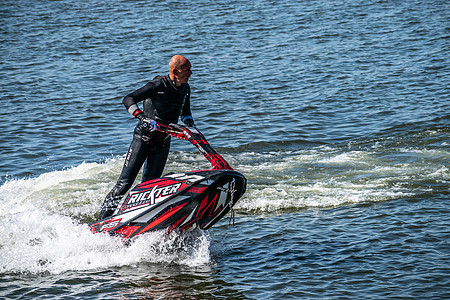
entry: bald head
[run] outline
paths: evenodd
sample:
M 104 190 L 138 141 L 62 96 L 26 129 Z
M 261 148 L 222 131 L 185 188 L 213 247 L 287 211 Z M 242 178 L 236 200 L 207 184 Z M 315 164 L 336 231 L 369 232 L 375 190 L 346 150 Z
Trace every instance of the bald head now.
M 191 65 L 188 59 L 180 55 L 176 55 L 171 58 L 171 59 L 169 63 L 169 75 L 171 79 L 175 84 L 177 86 L 181 86 L 181 84 L 186 83 L 188 82 L 189 78 L 192 73 L 191 69 Z
M 180 55 L 176 55 L 172 57 L 169 63 L 169 70 L 178 69 L 182 66 L 189 62 L 189 60 L 184 57 Z

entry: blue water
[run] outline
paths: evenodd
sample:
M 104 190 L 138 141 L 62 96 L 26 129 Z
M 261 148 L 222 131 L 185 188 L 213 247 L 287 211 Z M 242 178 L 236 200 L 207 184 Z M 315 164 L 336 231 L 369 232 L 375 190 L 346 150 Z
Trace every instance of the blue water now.
M 45 2 L 4 0 L 0 4 L 0 114 L 0 297 L 12 299 L 61 298 L 96 299 L 436 299 L 450 298 L 450 230 L 449 226 L 450 138 L 450 4 L 446 1 L 201 1 L 82 1 L 58 0 Z M 192 62 L 192 111 L 198 127 L 230 164 L 249 178 L 248 191 L 236 206 L 235 225 L 230 227 L 228 217 L 206 232 L 194 232 L 185 235 L 150 233 L 127 247 L 114 238 L 90 233 L 88 226 L 119 174 L 135 123 L 121 103 L 123 97 L 159 74 L 167 74 L 168 60 L 175 54 L 185 55 Z M 166 172 L 175 172 L 209 167 L 203 157 L 187 141 L 173 141 Z

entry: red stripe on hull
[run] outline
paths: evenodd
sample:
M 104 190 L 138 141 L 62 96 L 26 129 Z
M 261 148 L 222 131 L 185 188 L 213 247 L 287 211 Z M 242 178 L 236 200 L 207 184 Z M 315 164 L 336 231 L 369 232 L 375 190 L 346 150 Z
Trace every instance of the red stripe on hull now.
M 127 239 L 137 230 L 141 227 L 139 226 L 125 226 L 119 229 L 114 233 L 116 233 L 121 234 L 126 236 L 123 238 Z
M 174 214 L 187 204 L 188 203 L 184 203 L 180 205 L 172 208 L 170 209 L 154 221 L 148 225 L 141 231 L 137 234 L 140 234 L 146 231 L 159 224 Z

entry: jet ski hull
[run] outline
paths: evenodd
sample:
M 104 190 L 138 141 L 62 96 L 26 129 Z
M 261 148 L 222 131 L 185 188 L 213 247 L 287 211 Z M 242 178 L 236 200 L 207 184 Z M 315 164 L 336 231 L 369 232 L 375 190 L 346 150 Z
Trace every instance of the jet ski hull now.
M 165 229 L 172 230 L 177 229 L 183 231 L 195 228 L 208 229 L 216 223 L 232 209 L 235 204 L 244 193 L 246 189 L 246 178 L 239 172 L 232 170 L 203 170 L 183 173 L 168 174 L 160 178 L 139 184 L 126 196 L 112 217 L 91 224 L 91 232 L 105 232 L 121 236 L 127 240 L 147 232 Z

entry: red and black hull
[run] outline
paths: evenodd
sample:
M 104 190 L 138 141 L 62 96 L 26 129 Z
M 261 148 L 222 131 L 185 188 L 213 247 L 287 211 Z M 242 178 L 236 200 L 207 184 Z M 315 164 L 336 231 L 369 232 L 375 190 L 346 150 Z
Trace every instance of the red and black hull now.
M 105 232 L 122 236 L 127 240 L 146 232 L 166 229 L 171 230 L 178 229 L 182 231 L 194 228 L 208 229 L 226 215 L 244 193 L 246 189 L 246 179 L 241 173 L 231 170 L 205 170 L 174 174 L 168 174 L 160 178 L 139 184 L 129 193 L 113 216 L 107 219 L 99 221 L 91 225 L 91 232 Z

